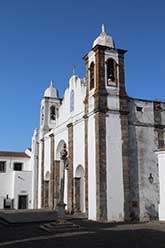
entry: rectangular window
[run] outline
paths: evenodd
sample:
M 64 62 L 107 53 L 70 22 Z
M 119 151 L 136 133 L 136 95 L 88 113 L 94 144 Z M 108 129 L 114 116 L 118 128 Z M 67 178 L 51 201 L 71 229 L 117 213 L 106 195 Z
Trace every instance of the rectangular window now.
M 137 106 L 136 109 L 137 112 L 143 112 L 143 107 L 141 107 Z
M 0 161 L 0 173 L 5 173 L 6 171 L 6 162 L 4 161 Z
M 23 164 L 21 163 L 14 163 L 14 165 L 13 169 L 16 171 L 22 171 L 22 168 Z

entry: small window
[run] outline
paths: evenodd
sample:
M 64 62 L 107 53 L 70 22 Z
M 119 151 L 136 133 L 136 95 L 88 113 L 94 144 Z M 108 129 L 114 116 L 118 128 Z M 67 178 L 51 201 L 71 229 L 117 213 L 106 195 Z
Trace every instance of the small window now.
M 42 105 L 41 114 L 41 124 L 43 124 L 44 118 L 44 107 Z
M 56 118 L 55 110 L 55 106 L 51 106 L 50 109 L 50 120 L 55 120 Z
M 110 59 L 112 58 L 108 59 L 106 63 L 107 63 L 107 83 L 108 85 L 112 83 L 113 81 L 113 83 L 117 83 L 117 66 L 116 62 L 112 59 Z
M 0 173 L 5 173 L 6 171 L 6 162 L 4 161 L 0 161 Z
M 14 168 L 12 168 L 16 171 L 22 171 L 22 168 L 23 164 L 21 163 L 14 163 Z
M 90 89 L 91 91 L 94 87 L 94 63 L 92 62 L 90 66 Z
M 70 112 L 73 112 L 74 110 L 74 91 L 72 89 L 70 96 Z
M 137 112 L 143 112 L 143 107 L 141 107 L 137 106 L 136 109 Z

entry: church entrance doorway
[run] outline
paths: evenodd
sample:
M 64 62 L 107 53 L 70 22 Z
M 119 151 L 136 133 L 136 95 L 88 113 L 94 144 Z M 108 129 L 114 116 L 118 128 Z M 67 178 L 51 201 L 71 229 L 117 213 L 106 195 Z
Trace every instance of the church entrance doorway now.
M 28 195 L 19 195 L 18 198 L 18 209 L 27 209 L 28 207 Z
M 85 185 L 84 170 L 82 166 L 83 165 L 78 165 L 78 168 L 77 166 L 74 180 L 74 211 L 77 212 L 84 212 L 85 210 Z

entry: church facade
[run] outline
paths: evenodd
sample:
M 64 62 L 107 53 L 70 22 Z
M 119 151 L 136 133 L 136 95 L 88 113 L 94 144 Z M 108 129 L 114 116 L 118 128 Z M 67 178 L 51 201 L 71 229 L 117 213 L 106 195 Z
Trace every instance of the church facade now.
M 33 188 L 34 193 L 33 198 L 34 208 L 47 208 L 56 209 L 59 200 L 61 169 L 61 151 L 65 143 L 68 154 L 68 165 L 65 171 L 64 200 L 66 204 L 66 211 L 69 213 L 81 212 L 86 213 L 89 219 L 100 221 L 120 221 L 134 219 L 142 221 L 152 219 L 157 219 L 159 214 L 159 189 L 158 160 L 155 151 L 164 145 L 165 111 L 165 102 L 135 99 L 128 96 L 125 87 L 125 77 L 124 58 L 126 51 L 121 49 L 117 49 L 113 40 L 106 32 L 104 26 L 102 26 L 102 32 L 95 40 L 92 48 L 87 55 L 83 57 L 86 69 L 86 76 L 82 79 L 75 74 L 70 78 L 68 87 L 65 91 L 63 99 L 59 98 L 58 93 L 52 82 L 45 92 L 41 101 L 40 116 L 40 128 L 35 130 L 32 141 L 31 163 L 34 169 Z

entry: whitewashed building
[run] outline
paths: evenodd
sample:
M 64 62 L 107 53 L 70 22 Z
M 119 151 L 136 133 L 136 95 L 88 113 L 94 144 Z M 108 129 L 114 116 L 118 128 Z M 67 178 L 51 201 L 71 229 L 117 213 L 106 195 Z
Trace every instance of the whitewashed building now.
M 121 221 L 133 219 L 143 221 L 157 218 L 162 215 L 163 208 L 158 206 L 164 196 L 164 191 L 159 192 L 159 169 L 163 171 L 163 166 L 159 168 L 157 154 L 154 152 L 164 146 L 165 116 L 165 102 L 136 99 L 128 96 L 125 87 L 125 78 L 124 57 L 127 51 L 122 49 L 117 49 L 113 40 L 106 32 L 102 25 L 102 32 L 94 41 L 91 50 L 84 57 L 86 76 L 82 78 L 75 74 L 70 78 L 68 87 L 65 91 L 63 98 L 59 98 L 58 91 L 51 80 L 50 86 L 45 91 L 41 101 L 40 114 L 40 126 L 35 131 L 32 140 L 32 148 L 29 165 L 32 170 L 31 184 L 32 196 L 31 203 L 33 208 L 45 208 L 56 209 L 59 200 L 61 169 L 61 157 L 60 152 L 66 143 L 68 154 L 68 167 L 65 171 L 64 199 L 67 213 L 86 213 L 89 219 L 100 221 Z M 9 194 L 6 190 L 4 195 Z
M 28 150 L 24 152 L 8 152 L 0 151 L 0 209 L 31 209 L 33 208 L 32 201 L 32 170 L 30 160 L 31 153 L 30 150 Z
M 40 120 L 40 128 L 36 130 L 33 139 L 33 150 L 37 158 L 33 167 L 38 168 L 36 185 L 37 193 L 36 207 L 41 208 L 55 208 L 59 199 L 60 153 L 64 143 L 66 143 L 68 152 L 69 163 L 68 170 L 65 171 L 65 196 L 66 209 L 69 213 L 78 212 L 82 212 L 86 213 L 89 219 L 101 221 L 121 221 L 129 219 L 147 220 L 152 219 L 157 219 L 159 215 L 159 190 L 158 161 L 156 152 L 154 151 L 164 145 L 165 111 L 165 103 L 158 101 L 150 101 L 128 97 L 125 87 L 124 69 L 124 56 L 126 51 L 122 49 L 117 49 L 113 40 L 105 31 L 104 25 L 102 28 L 102 32 L 94 41 L 91 49 L 88 54 L 84 56 L 86 71 L 85 77 L 81 78 L 75 74 L 70 78 L 68 87 L 65 91 L 63 99 L 59 98 L 57 89 L 54 87 L 53 83 L 47 88 L 41 101 Z

